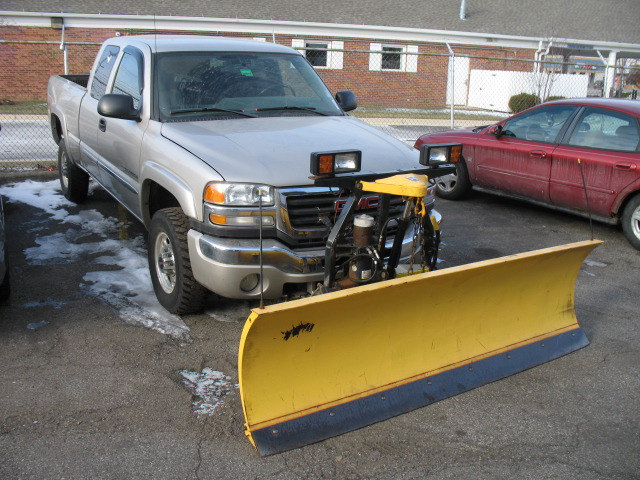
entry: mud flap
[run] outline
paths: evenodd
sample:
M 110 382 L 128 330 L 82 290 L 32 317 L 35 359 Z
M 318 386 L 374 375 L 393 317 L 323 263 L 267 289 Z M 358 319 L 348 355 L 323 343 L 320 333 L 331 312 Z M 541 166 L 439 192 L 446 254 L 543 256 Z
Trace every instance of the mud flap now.
M 585 241 L 401 278 L 253 310 L 244 327 L 239 348 L 239 381 L 247 435 L 261 455 L 269 455 L 322 440 L 429 404 L 551 360 L 587 345 L 588 341 L 578 324 L 574 309 L 575 282 L 583 260 L 600 241 Z

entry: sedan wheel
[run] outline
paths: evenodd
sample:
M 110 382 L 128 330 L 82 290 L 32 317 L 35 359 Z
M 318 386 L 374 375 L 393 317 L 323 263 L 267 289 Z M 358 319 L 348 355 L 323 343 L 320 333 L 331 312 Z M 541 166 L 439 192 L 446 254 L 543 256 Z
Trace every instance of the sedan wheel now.
M 438 196 L 445 199 L 454 200 L 462 198 L 470 192 L 471 186 L 466 165 L 463 159 L 460 163 L 456 164 L 456 172 L 451 174 L 436 178 L 437 192 Z
M 640 250 L 640 193 L 630 200 L 624 209 L 622 217 L 622 228 L 624 233 L 628 240 L 636 249 Z

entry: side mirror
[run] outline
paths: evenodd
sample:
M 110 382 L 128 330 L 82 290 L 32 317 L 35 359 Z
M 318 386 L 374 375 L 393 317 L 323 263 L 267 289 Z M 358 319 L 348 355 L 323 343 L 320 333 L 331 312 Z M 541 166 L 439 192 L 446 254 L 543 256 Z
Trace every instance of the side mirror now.
M 357 107 L 357 99 L 355 93 L 349 90 L 342 91 L 337 91 L 335 98 L 337 102 L 344 112 L 355 110 Z
M 107 117 L 116 118 L 139 121 L 140 117 L 138 110 L 134 108 L 132 96 L 121 94 L 104 94 L 98 103 L 97 110 L 100 115 Z
M 489 133 L 498 137 L 502 135 L 503 131 L 502 125 L 499 125 L 499 124 L 490 128 Z

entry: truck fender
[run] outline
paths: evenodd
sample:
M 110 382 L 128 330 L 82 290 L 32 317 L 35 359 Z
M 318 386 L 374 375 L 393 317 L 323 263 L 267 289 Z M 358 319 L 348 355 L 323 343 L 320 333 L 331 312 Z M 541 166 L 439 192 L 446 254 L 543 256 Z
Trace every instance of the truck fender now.
M 65 118 L 60 108 L 56 105 L 50 105 L 50 125 L 52 137 L 56 144 L 59 144 L 60 140 L 61 140 L 67 136 L 66 134 L 67 130 Z
M 54 107 L 50 113 L 50 126 L 53 140 L 58 146 L 62 141 L 64 144 L 68 159 L 76 164 L 79 157 L 79 139 L 70 133 L 67 125 L 66 118 L 61 108 Z
M 144 179 L 140 195 L 142 218 L 144 225 L 148 228 L 151 221 L 151 213 L 149 208 L 144 208 L 149 200 L 149 195 L 152 183 L 156 183 L 173 195 L 186 216 L 194 219 L 198 219 L 198 211 L 193 193 L 188 185 L 180 178 L 173 173 L 157 163 L 147 162 L 143 167 L 140 177 Z

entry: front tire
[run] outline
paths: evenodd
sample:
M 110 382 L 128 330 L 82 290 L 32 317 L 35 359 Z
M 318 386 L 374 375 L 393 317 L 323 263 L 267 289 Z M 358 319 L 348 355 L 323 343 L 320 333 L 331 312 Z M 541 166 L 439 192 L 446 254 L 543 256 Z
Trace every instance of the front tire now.
M 154 290 L 160 304 L 171 313 L 179 315 L 198 312 L 202 309 L 208 291 L 195 280 L 191 268 L 188 249 L 187 236 L 190 222 L 179 207 L 158 210 L 153 216 L 149 230 L 148 245 L 148 256 L 150 272 Z
M 456 169 L 456 172 L 451 174 L 442 176 L 435 179 L 437 187 L 436 191 L 438 196 L 445 199 L 452 200 L 460 199 L 467 195 L 471 190 L 472 187 L 470 182 L 467 168 L 463 158 L 460 162 L 455 165 Z
M 62 194 L 69 200 L 75 203 L 81 203 L 88 197 L 89 177 L 87 173 L 71 161 L 64 145 L 64 139 L 60 139 L 58 151 L 58 168 Z
M 623 232 L 628 240 L 634 248 L 640 250 L 640 194 L 636 194 L 636 196 L 631 199 L 624 208 L 621 220 Z

